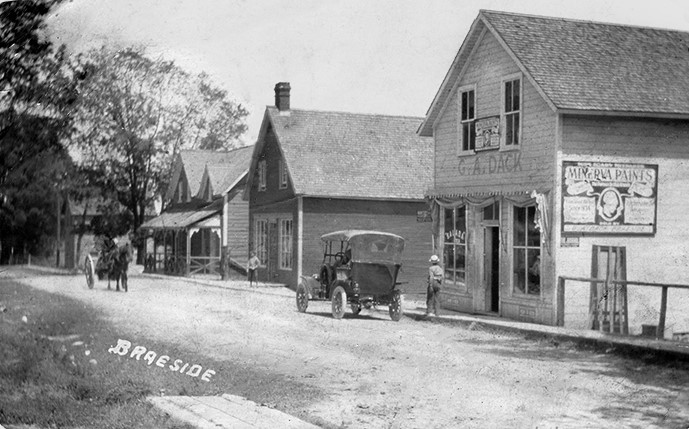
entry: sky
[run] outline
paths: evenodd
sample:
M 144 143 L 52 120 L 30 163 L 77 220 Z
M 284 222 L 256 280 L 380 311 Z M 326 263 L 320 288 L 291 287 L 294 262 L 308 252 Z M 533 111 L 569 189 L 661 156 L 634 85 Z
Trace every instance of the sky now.
M 424 117 L 469 29 L 481 9 L 502 11 L 689 31 L 689 7 L 685 0 L 568 0 L 244 0 L 67 0 L 47 21 L 53 42 L 66 45 L 71 52 L 82 52 L 105 44 L 117 47 L 133 45 L 145 47 L 149 54 L 173 60 L 184 69 L 194 72 L 206 72 L 239 103 L 249 109 L 248 130 L 242 139 L 245 144 L 255 143 L 266 105 L 274 105 L 274 87 L 277 82 L 291 82 L 291 108 Z

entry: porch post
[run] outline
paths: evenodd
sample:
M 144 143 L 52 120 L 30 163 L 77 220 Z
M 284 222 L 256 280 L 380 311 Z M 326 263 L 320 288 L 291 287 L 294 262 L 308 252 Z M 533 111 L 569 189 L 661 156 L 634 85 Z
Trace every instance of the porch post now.
M 190 252 L 191 248 L 190 243 L 190 231 L 189 229 L 185 229 L 186 239 L 186 259 L 185 276 L 189 277 L 190 269 Z

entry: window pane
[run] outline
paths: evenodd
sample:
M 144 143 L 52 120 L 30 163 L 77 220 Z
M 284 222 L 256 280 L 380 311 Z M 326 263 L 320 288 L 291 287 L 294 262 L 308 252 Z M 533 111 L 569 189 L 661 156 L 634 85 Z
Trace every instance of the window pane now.
M 475 122 L 471 122 L 469 125 L 469 149 L 474 151 L 475 147 L 476 132 L 475 129 Z
M 514 207 L 514 246 L 525 246 L 526 216 L 526 208 Z
M 520 118 L 519 114 L 514 114 L 513 117 L 513 138 L 512 142 L 516 145 L 519 144 L 519 122 Z
M 509 112 L 512 111 L 512 83 L 510 82 L 506 82 L 505 85 L 505 112 Z
M 514 249 L 514 268 L 513 279 L 514 291 L 524 293 L 526 292 L 525 275 L 525 271 L 526 267 L 525 262 L 525 249 Z
M 444 210 L 445 214 L 444 224 L 445 234 L 445 241 L 447 242 L 452 240 L 452 236 L 451 232 L 453 228 L 453 222 L 454 224 L 453 215 L 453 209 L 446 209 Z
M 475 104 L 474 95 L 474 91 L 469 91 L 468 96 L 468 109 L 467 115 L 468 113 L 468 119 L 474 119 L 475 117 L 475 107 L 474 109 Z
M 528 282 L 527 287 L 527 294 L 540 295 L 540 280 L 541 276 L 540 265 L 540 250 L 528 250 L 528 267 L 527 278 Z
M 454 264 L 455 260 L 454 245 L 450 244 L 446 244 L 444 247 L 444 256 L 443 260 L 444 262 L 445 280 L 454 284 L 455 280 L 455 269 Z
M 531 247 L 540 247 L 540 240 L 541 242 L 540 231 L 536 227 L 536 222 L 535 224 L 536 216 L 536 206 L 531 206 L 527 208 L 527 217 L 528 215 L 527 224 L 527 245 Z
M 470 145 L 470 128 L 469 124 L 462 124 L 462 150 L 468 150 L 471 148 Z
M 521 109 L 520 108 L 520 81 L 515 79 L 512 83 L 512 110 L 516 111 Z
M 467 100 L 467 95 L 469 95 L 465 92 L 461 92 L 461 120 L 466 120 L 467 118 L 468 105 Z

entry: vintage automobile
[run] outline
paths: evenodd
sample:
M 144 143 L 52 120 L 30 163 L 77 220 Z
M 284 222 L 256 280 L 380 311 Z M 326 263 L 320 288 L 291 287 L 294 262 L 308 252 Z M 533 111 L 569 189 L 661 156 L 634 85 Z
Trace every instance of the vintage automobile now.
M 397 235 L 385 232 L 361 230 L 344 230 L 326 234 L 321 237 L 324 247 L 323 260 L 319 273 L 312 276 L 301 276 L 296 291 L 297 310 L 304 313 L 308 307 L 309 300 L 332 300 L 332 316 L 337 319 L 342 319 L 348 304 L 356 316 L 364 308 L 368 309 L 378 305 L 388 305 L 391 319 L 398 322 L 403 315 L 402 296 L 397 279 L 402 263 L 401 258 L 405 243 L 403 238 Z

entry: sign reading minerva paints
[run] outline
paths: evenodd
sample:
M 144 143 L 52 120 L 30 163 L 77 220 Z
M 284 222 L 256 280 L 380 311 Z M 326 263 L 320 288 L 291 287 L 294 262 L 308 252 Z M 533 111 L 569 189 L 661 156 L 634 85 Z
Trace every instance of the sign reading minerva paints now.
M 563 232 L 611 234 L 654 234 L 656 225 L 657 189 L 658 165 L 645 164 L 610 163 L 571 161 L 563 161 L 562 218 Z

